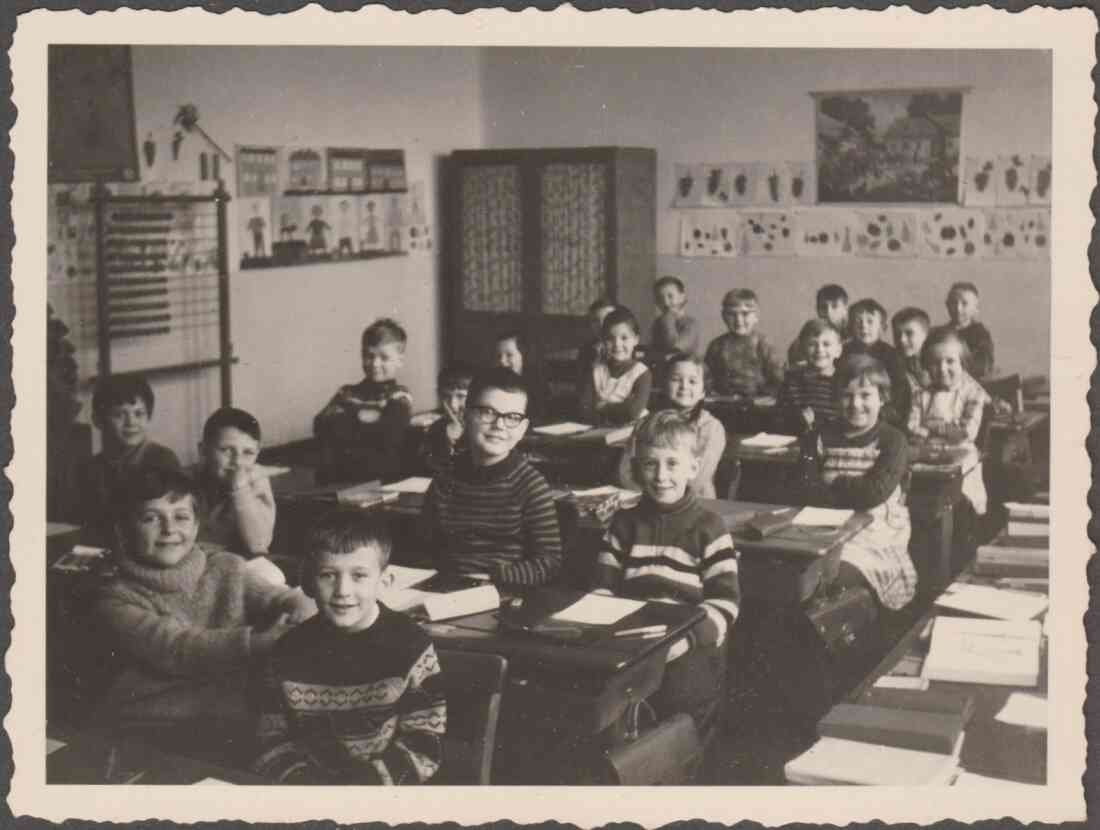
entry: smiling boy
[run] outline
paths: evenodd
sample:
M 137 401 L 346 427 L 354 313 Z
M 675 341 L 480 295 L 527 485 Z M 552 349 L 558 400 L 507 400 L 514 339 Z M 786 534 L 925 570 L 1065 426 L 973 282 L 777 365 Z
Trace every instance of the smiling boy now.
M 991 332 L 978 320 L 979 312 L 979 295 L 977 287 L 972 282 L 957 282 L 952 285 L 947 295 L 946 306 L 950 320 L 949 326 L 955 330 L 966 345 L 969 354 L 966 367 L 970 374 L 976 379 L 982 379 L 992 375 L 994 367 L 994 347 Z
M 692 714 L 702 729 L 718 701 L 725 668 L 724 642 L 738 614 L 740 602 L 737 553 L 722 518 L 701 505 L 689 485 L 700 471 L 696 428 L 677 412 L 664 411 L 648 416 L 635 430 L 634 478 L 642 485 L 643 497 L 637 507 L 617 512 L 612 520 L 598 555 L 594 588 L 630 598 L 672 601 L 699 605 L 707 614 L 688 635 L 671 646 L 663 684 L 651 701 L 662 718 L 680 711 Z
M 387 569 L 393 542 L 380 516 L 346 508 L 324 517 L 308 534 L 302 584 L 317 601 L 319 614 L 279 641 L 266 665 L 257 703 L 260 714 L 257 729 L 260 753 L 252 768 L 274 782 L 289 784 L 413 784 L 425 782 L 437 772 L 442 758 L 441 740 L 446 726 L 446 705 L 439 686 L 440 664 L 430 639 L 412 620 L 381 605 L 378 596 L 391 579 Z
M 317 476 L 323 482 L 340 481 L 391 480 L 400 476 L 404 437 L 411 418 L 412 400 L 408 390 L 397 383 L 397 377 L 404 364 L 407 336 L 405 330 L 394 320 L 382 317 L 364 330 L 361 341 L 361 353 L 364 378 L 360 383 L 342 386 L 326 406 L 314 419 L 314 432 L 321 445 L 322 463 Z
M 528 429 L 526 382 L 521 376 L 498 366 L 476 374 L 470 386 L 465 413 L 466 450 L 456 456 L 453 465 L 435 477 L 427 493 L 422 521 L 427 549 L 435 552 L 441 570 L 466 574 L 484 574 L 500 586 L 533 586 L 545 584 L 556 578 L 562 563 L 562 549 L 555 505 L 547 480 L 515 448 Z
M 757 330 L 760 312 L 759 302 L 754 291 L 747 289 L 730 290 L 723 299 L 721 314 L 729 332 L 711 341 L 706 351 L 705 362 L 714 392 L 720 395 L 740 395 L 749 397 L 774 391 L 782 381 L 782 369 L 773 347 Z

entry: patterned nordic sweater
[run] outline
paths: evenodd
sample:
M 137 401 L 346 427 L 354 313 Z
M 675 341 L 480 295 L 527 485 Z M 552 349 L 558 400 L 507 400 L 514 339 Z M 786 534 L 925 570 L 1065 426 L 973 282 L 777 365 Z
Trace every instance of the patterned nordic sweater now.
M 822 431 L 822 450 L 819 462 L 815 469 L 805 471 L 806 491 L 802 494 L 806 504 L 820 506 L 867 511 L 885 502 L 899 486 L 905 484 L 909 465 L 909 450 L 904 433 L 879 418 L 879 422 L 864 434 L 853 437 L 844 436 L 840 425 L 835 425 Z
M 514 452 L 501 462 L 485 467 L 474 467 L 468 453 L 456 456 L 453 466 L 435 477 L 428 491 L 422 516 L 428 549 L 438 558 L 441 569 L 466 573 L 487 572 L 499 585 L 532 586 L 546 584 L 556 577 L 562 565 L 562 548 L 555 504 L 550 488 L 542 474 L 521 455 Z
M 441 765 L 441 739 L 446 727 L 446 704 L 439 686 L 440 670 L 438 658 L 428 637 L 413 621 L 380 605 L 378 616 L 370 627 L 354 634 L 338 630 L 320 615 L 293 629 L 279 641 L 266 666 L 257 694 L 259 755 L 252 767 L 260 774 L 278 783 L 325 784 L 415 784 L 428 780 Z
M 721 645 L 738 615 L 740 603 L 738 556 L 729 533 L 720 517 L 702 506 L 690 491 L 678 503 L 664 507 L 645 496 L 637 507 L 616 513 L 604 538 L 598 558 L 594 587 L 608 589 L 621 596 L 649 599 L 666 599 L 701 605 L 708 617 L 695 629 L 700 645 Z
M 710 391 L 722 395 L 742 395 L 751 396 L 776 389 L 782 381 L 782 371 L 781 362 L 770 343 L 761 335 L 755 332 L 746 336 L 738 336 L 728 333 L 712 340 L 707 349 L 704 362 L 709 373 Z
M 367 478 L 390 480 L 400 476 L 405 433 L 411 419 L 412 401 L 408 390 L 394 381 L 376 382 L 364 380 L 356 384 L 342 386 L 326 406 L 314 419 L 314 431 L 325 454 L 322 477 L 328 480 L 363 480 Z

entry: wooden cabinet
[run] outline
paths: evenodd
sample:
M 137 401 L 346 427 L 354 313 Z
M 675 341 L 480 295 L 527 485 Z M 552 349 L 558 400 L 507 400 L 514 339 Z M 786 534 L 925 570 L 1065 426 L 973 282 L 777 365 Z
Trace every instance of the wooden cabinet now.
M 483 365 L 489 358 L 494 337 L 505 330 L 519 328 L 526 334 L 538 360 L 554 352 L 577 347 L 588 338 L 586 315 L 589 304 L 603 295 L 616 299 L 627 280 L 651 284 L 655 277 L 656 151 L 640 148 L 552 149 L 455 151 L 446 162 L 445 253 L 442 270 L 444 306 L 444 362 L 461 359 Z

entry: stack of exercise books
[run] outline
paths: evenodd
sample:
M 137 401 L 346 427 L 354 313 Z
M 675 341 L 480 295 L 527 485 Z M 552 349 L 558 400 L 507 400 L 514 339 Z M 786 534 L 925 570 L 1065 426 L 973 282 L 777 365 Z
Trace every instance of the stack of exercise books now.
M 1042 644 L 1042 627 L 1038 620 L 1023 621 L 940 616 L 935 619 L 931 642 L 922 673 L 928 680 L 989 685 L 1002 685 L 1033 688 L 1038 685 Z
M 1049 506 L 1044 504 L 1006 503 L 1009 516 L 1007 526 L 1000 536 L 990 544 L 980 546 L 976 553 L 974 571 L 977 575 L 1006 578 L 1049 579 Z
M 946 691 L 917 691 L 890 689 L 873 689 L 865 698 L 865 702 L 837 704 L 818 724 L 819 740 L 808 750 L 787 764 L 784 771 L 789 782 L 804 785 L 839 785 L 920 786 L 950 784 L 959 772 L 959 758 L 965 735 L 965 728 L 974 708 L 973 698 L 969 694 Z

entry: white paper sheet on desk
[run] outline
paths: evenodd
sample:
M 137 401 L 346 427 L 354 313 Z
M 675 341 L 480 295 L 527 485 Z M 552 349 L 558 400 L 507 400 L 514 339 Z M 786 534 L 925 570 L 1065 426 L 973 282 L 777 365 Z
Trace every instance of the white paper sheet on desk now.
M 591 625 L 612 625 L 645 605 L 644 601 L 634 600 L 595 594 L 587 594 L 573 604 L 552 615 L 552 619 L 567 622 L 572 622 Z
M 634 425 L 630 424 L 610 431 L 605 436 L 605 443 L 610 446 L 621 444 L 625 444 L 631 437 L 634 431 Z
M 271 478 L 287 474 L 291 471 L 290 467 L 283 466 L 263 465 L 256 465 L 254 469 L 260 476 Z
M 1034 619 L 1047 609 L 1050 600 L 1044 595 L 1034 592 L 1018 591 L 987 586 L 956 583 L 948 586 L 935 602 L 935 606 L 962 611 L 985 617 L 1009 621 L 1025 621 Z
M 855 511 L 848 509 L 836 509 L 813 507 L 806 507 L 799 511 L 793 518 L 791 523 L 796 526 L 805 526 L 838 528 L 844 525 L 853 515 Z
M 594 428 L 589 425 L 573 422 L 565 422 L 554 424 L 546 425 L 533 428 L 533 432 L 545 435 L 556 436 L 562 436 L 576 434 L 588 431 Z
M 1029 728 L 1047 730 L 1047 720 L 1048 702 L 1046 698 L 1038 695 L 1017 692 L 1013 692 L 1008 698 L 1005 704 L 994 718 L 1000 722 Z
M 390 565 L 386 571 L 390 576 L 390 589 L 396 591 L 413 586 L 428 579 L 438 572 L 434 569 L 394 565 Z
M 751 447 L 766 449 L 779 449 L 789 446 L 798 440 L 795 436 L 775 434 L 761 432 L 749 437 L 741 440 L 740 446 Z
M 1020 518 L 1049 520 L 1049 505 L 1033 503 L 1009 502 L 1005 502 L 1004 506 L 1008 511 L 1010 517 L 1015 518 Z
M 427 492 L 431 483 L 432 479 L 428 477 L 415 476 L 404 479 L 400 481 L 384 485 L 382 489 L 391 492 L 417 494 L 423 494 Z
M 66 742 L 47 737 L 46 740 L 46 754 L 49 755 L 58 750 L 66 746 Z

